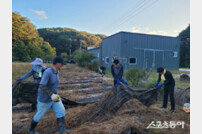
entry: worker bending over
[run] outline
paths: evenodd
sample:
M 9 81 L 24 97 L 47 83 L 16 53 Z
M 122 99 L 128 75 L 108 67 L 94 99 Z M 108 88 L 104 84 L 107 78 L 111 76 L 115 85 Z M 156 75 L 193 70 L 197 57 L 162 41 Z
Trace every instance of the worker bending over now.
M 111 72 L 114 79 L 114 85 L 120 84 L 120 82 L 124 83 L 124 84 L 128 85 L 128 83 L 124 77 L 123 78 L 124 71 L 122 63 L 121 65 L 118 59 L 116 59 L 112 62 L 114 63 L 111 65 Z
M 159 75 L 157 83 L 156 82 L 155 87 L 159 89 L 164 85 L 164 95 L 163 106 L 160 108 L 164 109 L 168 109 L 167 107 L 168 99 L 168 95 L 170 95 L 171 109 L 171 113 L 174 113 L 175 111 L 175 102 L 174 93 L 175 81 L 173 77 L 171 72 L 161 67 L 160 66 L 157 70 L 157 73 L 159 73 Z M 164 82 L 163 84 L 157 85 L 159 84 L 162 79 Z
M 107 69 L 103 66 L 100 66 L 99 68 L 99 72 L 102 76 L 102 78 L 105 74 L 105 70 Z
M 47 69 L 43 64 L 43 60 L 39 58 L 36 58 L 33 62 L 29 63 L 32 65 L 32 69 L 25 75 L 22 77 L 18 79 L 17 80 L 17 81 L 21 81 L 25 80 L 31 76 L 33 76 L 33 82 L 39 84 L 41 80 L 43 72 Z M 33 112 L 36 108 L 36 102 L 35 100 L 32 104 L 31 109 L 30 108 L 29 112 Z

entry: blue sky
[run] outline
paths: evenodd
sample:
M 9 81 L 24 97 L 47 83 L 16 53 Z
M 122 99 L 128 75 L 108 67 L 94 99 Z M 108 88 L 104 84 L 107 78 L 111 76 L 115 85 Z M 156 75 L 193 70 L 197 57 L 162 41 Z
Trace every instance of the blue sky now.
M 185 29 L 190 23 L 190 0 L 12 0 L 12 9 L 14 12 L 18 12 L 23 16 L 28 17 L 34 25 L 38 28 L 65 27 L 71 28 L 75 29 L 79 31 L 84 31 L 92 33 L 99 33 L 109 35 L 122 31 L 134 32 L 143 33 L 163 35 L 173 36 L 177 36 L 181 30 Z

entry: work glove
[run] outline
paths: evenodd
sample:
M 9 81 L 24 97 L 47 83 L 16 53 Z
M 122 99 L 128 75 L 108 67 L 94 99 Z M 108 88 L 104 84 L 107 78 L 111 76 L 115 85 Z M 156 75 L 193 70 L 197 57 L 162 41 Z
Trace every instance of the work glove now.
M 158 81 L 155 85 L 156 88 L 158 85 Z
M 120 84 L 120 81 L 117 77 L 116 82 L 116 84 Z
M 51 97 L 52 101 L 57 102 L 59 101 L 59 95 L 57 94 L 52 94 Z
M 22 81 L 24 79 L 20 78 L 15 81 Z
M 164 84 L 160 84 L 160 86 L 159 84 L 157 88 L 160 89 L 163 85 Z

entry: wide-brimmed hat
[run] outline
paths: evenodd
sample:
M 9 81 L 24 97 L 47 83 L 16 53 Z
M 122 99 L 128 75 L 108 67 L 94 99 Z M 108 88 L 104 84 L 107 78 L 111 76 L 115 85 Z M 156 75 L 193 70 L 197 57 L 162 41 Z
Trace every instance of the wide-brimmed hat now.
M 33 62 L 29 63 L 32 65 L 36 65 L 45 66 L 43 64 L 43 60 L 39 58 L 36 58 Z

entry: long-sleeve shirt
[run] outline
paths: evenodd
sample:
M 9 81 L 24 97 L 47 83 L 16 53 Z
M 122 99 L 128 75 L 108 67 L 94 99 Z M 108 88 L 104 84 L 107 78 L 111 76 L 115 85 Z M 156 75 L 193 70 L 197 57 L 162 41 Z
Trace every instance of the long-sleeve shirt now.
M 173 84 L 175 85 L 175 80 L 174 79 L 171 72 L 167 70 L 166 71 L 165 75 L 164 73 L 165 80 L 163 84 L 166 86 L 170 85 L 174 85 Z M 158 81 L 157 80 L 158 84 L 161 80 L 161 74 L 159 74 Z
M 23 80 L 27 79 L 28 77 L 33 76 L 34 82 L 39 83 L 41 78 L 41 75 L 40 77 L 39 74 L 40 72 L 42 76 L 43 71 L 44 72 L 46 68 L 47 67 L 37 66 L 33 66 L 31 70 L 25 75 L 22 77 L 20 78 Z
M 116 68 L 113 64 L 111 67 L 111 72 L 112 74 L 114 79 L 115 79 L 119 78 L 117 79 L 122 80 L 124 71 L 123 70 L 123 66 L 121 64 Z
M 33 75 L 33 69 L 31 69 L 27 74 L 20 78 L 23 80 L 24 80 Z
M 50 102 L 52 101 L 50 96 L 51 96 L 52 93 L 57 94 L 57 92 L 58 88 L 57 90 L 59 83 L 59 72 L 55 72 L 55 71 L 52 67 L 47 69 L 46 70 L 44 73 L 40 82 L 40 85 L 38 89 L 38 100 L 41 102 L 45 102 L 43 103 Z

